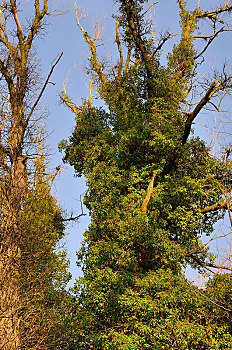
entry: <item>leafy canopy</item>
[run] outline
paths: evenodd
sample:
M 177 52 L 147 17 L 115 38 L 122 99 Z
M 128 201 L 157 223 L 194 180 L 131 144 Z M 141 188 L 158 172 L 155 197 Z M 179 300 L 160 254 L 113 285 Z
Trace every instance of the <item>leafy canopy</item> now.
M 85 197 L 85 204 L 90 211 L 91 223 L 85 233 L 82 247 L 78 253 L 78 263 L 83 267 L 84 277 L 79 279 L 74 289 L 77 296 L 77 330 L 78 348 L 113 349 L 226 349 L 231 341 L 231 325 L 227 318 L 222 322 L 217 310 L 207 299 L 208 291 L 201 292 L 195 287 L 188 284 L 182 273 L 182 268 L 188 264 L 200 270 L 214 265 L 215 258 L 202 242 L 201 238 L 212 234 L 216 222 L 224 216 L 226 207 L 222 188 L 230 192 L 231 162 L 210 156 L 210 150 L 199 137 L 192 137 L 191 132 L 193 120 L 214 94 L 213 90 L 219 81 L 212 83 L 195 109 L 190 113 L 183 113 L 183 103 L 196 75 L 196 51 L 193 44 L 193 34 L 203 13 L 198 9 L 192 12 L 187 10 L 187 3 L 179 1 L 182 34 L 179 43 L 173 46 L 166 68 L 160 62 L 160 48 L 146 35 L 148 27 L 141 12 L 144 1 L 120 0 L 119 4 L 120 16 L 116 17 L 122 32 L 122 41 L 128 51 L 125 67 L 122 72 L 122 60 L 118 64 L 118 76 L 106 75 L 100 62 L 96 57 L 95 44 L 85 32 L 84 37 L 90 47 L 90 70 L 92 77 L 99 80 L 98 93 L 105 107 L 97 107 L 85 99 L 80 107 L 72 103 L 64 90 L 62 100 L 77 115 L 75 128 L 69 140 L 60 142 L 60 150 L 65 151 L 64 160 L 73 166 L 78 176 L 85 176 L 88 188 Z M 217 287 L 220 280 L 227 285 L 231 283 L 230 276 L 224 275 L 212 281 Z M 122 56 L 121 43 L 118 35 L 116 43 Z M 228 309 L 231 302 L 231 295 L 226 297 Z M 208 289 L 210 294 L 212 286 L 210 281 Z M 219 298 L 215 288 L 215 299 Z

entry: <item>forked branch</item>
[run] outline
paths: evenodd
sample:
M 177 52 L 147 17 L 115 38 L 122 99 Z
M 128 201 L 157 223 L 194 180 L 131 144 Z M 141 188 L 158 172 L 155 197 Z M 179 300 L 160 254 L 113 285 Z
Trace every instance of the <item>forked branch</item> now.
M 220 77 L 219 77 L 212 82 L 209 88 L 205 94 L 192 112 L 187 114 L 187 119 L 186 119 L 184 131 L 182 139 L 182 144 L 185 144 L 190 134 L 192 123 L 199 113 L 205 106 L 209 101 L 213 95 L 217 90 L 217 85 L 220 80 Z
M 88 45 L 91 53 L 90 62 L 91 69 L 97 74 L 101 82 L 106 83 L 106 78 L 101 66 L 98 61 L 97 54 L 96 44 L 99 39 L 100 39 L 97 34 L 96 34 L 95 38 L 91 38 L 89 34 L 85 31 L 80 23 L 80 19 L 87 16 L 86 15 L 85 13 L 79 17 L 78 14 L 79 8 L 75 2 L 74 6 L 76 13 L 76 18 L 77 24 L 80 29 L 82 32 L 83 37 Z

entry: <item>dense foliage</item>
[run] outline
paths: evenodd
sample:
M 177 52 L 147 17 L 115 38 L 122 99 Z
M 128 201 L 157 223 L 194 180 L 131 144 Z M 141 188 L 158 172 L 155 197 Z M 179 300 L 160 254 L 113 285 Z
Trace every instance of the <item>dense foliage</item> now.
M 61 342 L 64 330 L 62 326 L 62 320 L 65 316 L 65 299 L 68 297 L 66 289 L 67 284 L 71 277 L 68 271 L 69 264 L 64 247 L 62 245 L 62 239 L 64 238 L 65 228 L 63 223 L 62 212 L 55 199 L 50 192 L 50 174 L 44 175 L 46 168 L 44 164 L 44 156 L 39 156 L 35 163 L 35 167 L 34 182 L 29 185 L 23 205 L 23 209 L 20 214 L 21 229 L 22 235 L 20 243 L 21 259 L 20 277 L 21 293 L 21 308 L 20 313 L 23 320 L 21 323 L 21 345 L 23 349 L 53 349 Z
M 159 57 L 160 51 L 146 35 L 148 30 L 141 14 L 143 1 L 118 0 L 121 15 L 118 19 L 123 32 L 122 36 L 124 43 L 133 53 L 128 69 L 116 77 L 103 75 L 102 67 L 95 57 L 94 45 L 85 32 L 84 37 L 91 48 L 90 67 L 92 75 L 99 78 L 98 93 L 105 107 L 96 107 L 88 100 L 78 107 L 71 103 L 66 93 L 63 93 L 63 99 L 76 115 L 76 126 L 69 140 L 60 142 L 60 149 L 65 151 L 64 161 L 70 163 L 75 169 L 77 176 L 85 176 L 88 188 L 85 198 L 85 204 L 90 211 L 91 223 L 85 234 L 81 249 L 78 253 L 78 263 L 83 267 L 84 277 L 79 279 L 74 288 L 78 303 L 73 314 L 76 319 L 77 349 L 200 349 L 230 349 L 232 340 L 231 321 L 232 300 L 230 291 L 231 275 L 218 275 L 208 282 L 206 290 L 202 291 L 187 282 L 181 270 L 188 264 L 201 271 L 210 266 L 214 266 L 214 257 L 202 242 L 201 238 L 212 234 L 216 222 L 224 216 L 226 207 L 222 188 L 229 194 L 231 183 L 231 164 L 229 160 L 215 158 L 210 155 L 210 150 L 199 137 L 192 137 L 191 130 L 193 120 L 208 101 L 200 101 L 194 113 L 183 113 L 183 104 L 186 94 L 196 74 L 195 52 L 192 35 L 203 12 L 198 10 L 188 12 L 185 1 L 179 1 L 182 33 L 181 39 L 170 54 L 167 67 L 162 66 Z

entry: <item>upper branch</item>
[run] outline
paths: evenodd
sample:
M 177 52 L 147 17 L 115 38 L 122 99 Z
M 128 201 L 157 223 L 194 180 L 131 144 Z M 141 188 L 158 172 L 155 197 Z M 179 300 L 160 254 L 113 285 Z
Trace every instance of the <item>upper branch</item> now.
M 63 54 L 63 51 L 51 64 L 51 69 L 43 86 L 39 94 L 30 111 L 27 118 L 27 123 L 29 122 L 30 118 L 34 111 L 41 98 L 43 94 L 45 89 L 49 82 L 49 80 L 54 70 L 54 69 L 60 60 Z
M 22 31 L 20 22 L 18 18 L 16 2 L 15 0 L 11 0 L 10 2 L 11 2 L 12 13 L 13 13 L 15 24 L 16 22 L 17 31 L 17 35 L 19 43 L 21 55 L 22 64 L 25 64 L 26 60 L 25 49 L 24 37 Z
M 119 20 L 116 24 L 116 42 L 117 44 L 120 57 L 118 69 L 118 76 L 119 80 L 121 78 L 123 62 L 123 57 L 122 48 L 119 36 Z
M 225 2 L 224 6 L 221 7 L 215 10 L 211 11 L 199 12 L 197 16 L 199 18 L 212 18 L 218 15 L 223 13 L 227 13 L 232 12 L 232 5 L 230 5 L 231 1 L 229 0 L 227 3 Z
M 206 45 L 202 50 L 201 52 L 197 54 L 194 58 L 195 60 L 202 56 L 203 53 L 207 50 L 209 46 L 219 34 L 225 31 L 228 31 L 224 28 L 226 27 L 222 27 L 212 35 L 205 40 L 209 39 L 208 40 L 208 41 Z M 204 39 L 207 37 L 201 37 Z M 198 37 L 193 37 L 196 38 Z
M 78 16 L 78 11 L 79 9 L 76 3 L 74 5 L 76 12 L 76 18 L 77 24 L 80 29 L 82 32 L 84 38 L 89 47 L 91 54 L 91 55 L 90 61 L 91 67 L 97 74 L 101 81 L 101 82 L 106 83 L 106 78 L 101 66 L 98 61 L 97 56 L 96 43 L 99 38 L 98 37 L 92 38 L 90 36 L 83 28 L 80 23 L 80 19 Z M 84 16 L 85 18 L 85 15 L 81 16 L 83 17 Z
M 132 1 L 130 0 L 121 0 L 125 13 L 126 13 L 128 25 L 130 29 L 134 42 L 136 46 L 139 50 L 141 54 L 143 62 L 144 62 L 147 74 L 148 80 L 148 91 L 149 97 L 154 98 L 153 85 L 151 81 L 151 80 L 153 76 L 153 71 L 151 63 L 151 58 L 143 39 L 142 38 L 140 33 L 139 32 L 135 23 L 134 16 L 132 8 Z
M 34 37 L 38 31 L 40 27 L 40 23 L 41 23 L 44 17 L 44 16 L 48 14 L 48 9 L 47 0 L 44 0 L 43 7 L 43 8 L 40 12 L 39 4 L 39 0 L 35 0 L 34 4 L 35 10 L 35 16 L 29 33 L 27 38 L 25 48 L 27 56 L 30 50 L 33 40 Z
M 126 73 L 130 63 L 132 48 L 130 45 L 128 48 L 126 61 L 125 65 L 123 69 L 123 74 L 124 74 Z
M 205 94 L 192 112 L 187 114 L 187 119 L 185 123 L 185 126 L 183 135 L 182 140 L 182 144 L 185 144 L 187 140 L 191 130 L 192 124 L 194 120 L 199 113 L 209 101 L 210 99 L 217 90 L 218 90 L 217 85 L 220 79 L 220 77 L 215 80 L 214 80 Z

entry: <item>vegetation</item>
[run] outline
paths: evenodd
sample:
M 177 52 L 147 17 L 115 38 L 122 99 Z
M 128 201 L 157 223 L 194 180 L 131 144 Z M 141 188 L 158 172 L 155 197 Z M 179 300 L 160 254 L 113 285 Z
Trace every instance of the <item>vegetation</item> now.
M 226 66 L 221 73 L 215 72 L 204 78 L 198 75 L 199 66 L 209 45 L 229 27 L 227 19 L 232 10 L 230 0 L 212 10 L 203 10 L 198 6 L 193 10 L 189 10 L 187 1 L 178 0 L 181 32 L 180 39 L 169 54 L 166 67 L 161 64 L 160 56 L 163 46 L 172 36 L 169 32 L 155 42 L 152 23 L 145 20 L 147 0 L 118 0 L 119 10 L 116 20 L 116 43 L 119 53 L 119 62 L 109 69 L 97 54 L 99 32 L 95 29 L 95 36 L 91 37 L 82 26 L 76 5 L 77 23 L 90 50 L 89 64 L 87 71 L 92 81 L 98 84 L 97 93 L 104 107 L 94 105 L 92 88 L 89 99 L 84 100 L 81 106 L 74 105 L 64 89 L 62 96 L 64 102 L 76 116 L 76 126 L 69 140 L 60 142 L 60 149 L 65 152 L 64 160 L 73 166 L 78 176 L 85 176 L 88 187 L 84 202 L 90 212 L 92 222 L 85 234 L 81 249 L 78 253 L 78 264 L 82 266 L 84 275 L 75 285 L 76 307 L 72 306 L 75 340 L 72 348 L 85 349 L 230 349 L 232 342 L 231 315 L 232 309 L 231 274 L 218 274 L 220 268 L 232 270 L 231 266 L 221 266 L 202 239 L 206 236 L 213 240 L 214 224 L 230 211 L 231 185 L 231 162 L 228 156 L 216 157 L 203 140 L 192 135 L 193 124 L 201 111 L 208 105 L 218 111 L 224 95 L 232 89 L 231 75 L 226 72 Z M 202 272 L 214 268 L 215 275 L 202 290 L 188 283 L 182 271 L 187 264 Z M 202 38 L 207 45 L 199 49 L 195 42 Z
M 93 349 L 97 350 L 170 349 L 232 349 L 232 293 L 231 264 L 222 264 L 210 249 L 210 243 L 219 238 L 214 233 L 215 225 L 227 215 L 232 226 L 231 205 L 231 183 L 232 167 L 230 146 L 216 154 L 213 147 L 199 137 L 193 135 L 193 124 L 204 109 L 219 113 L 224 99 L 232 90 L 232 76 L 226 63 L 220 71 L 212 70 L 202 75 L 202 66 L 208 47 L 225 32 L 231 31 L 229 19 L 232 11 L 231 0 L 226 0 L 213 9 L 191 8 L 188 0 L 178 0 L 180 23 L 180 37 L 167 32 L 159 36 L 147 14 L 155 5 L 145 0 L 115 0 L 119 10 L 114 16 L 116 23 L 115 43 L 119 56 L 111 66 L 99 58 L 99 44 L 101 33 L 98 22 L 92 36 L 83 29 L 79 8 L 75 4 L 77 24 L 90 51 L 87 70 L 90 83 L 90 95 L 79 107 L 71 100 L 64 87 L 61 98 L 76 117 L 75 128 L 69 140 L 60 142 L 59 149 L 64 152 L 64 161 L 73 166 L 77 176 L 85 176 L 88 187 L 84 200 L 91 216 L 91 223 L 84 235 L 82 246 L 78 254 L 78 263 L 83 269 L 83 274 L 71 290 L 65 289 L 70 278 L 67 256 L 62 246 L 66 221 L 74 220 L 80 216 L 63 219 L 62 211 L 50 190 L 60 167 L 52 173 L 48 172 L 43 118 L 39 112 L 38 105 L 55 67 L 61 59 L 62 53 L 52 62 L 50 71 L 44 83 L 40 84 L 37 61 L 33 46 L 36 38 L 43 32 L 44 22 L 49 13 L 47 0 L 33 0 L 34 14 L 30 20 L 20 20 L 22 10 L 27 6 L 27 2 L 19 4 L 14 0 L 2 0 L 0 7 L 0 92 L 1 96 L 0 117 L 0 196 L 1 210 L 0 233 L 0 349 L 15 350 Z M 212 274 L 203 290 L 187 281 L 183 271 L 187 265 L 203 274 L 209 270 Z M 161 58 L 163 47 L 171 42 L 166 65 Z M 102 103 L 102 107 L 94 102 L 96 95 Z
M 18 15 L 24 4 L 18 5 L 15 0 L 8 1 L 2 0 L 0 7 L 0 42 L 1 46 L 0 63 L 1 78 L 0 83 L 1 104 L 0 111 L 0 185 L 1 220 L 0 233 L 0 348 L 4 350 L 29 349 L 54 349 L 62 336 L 61 322 L 64 312 L 62 306 L 63 300 L 66 294 L 65 287 L 69 277 L 67 270 L 68 266 L 65 255 L 58 252 L 58 244 L 64 233 L 61 211 L 55 200 L 50 193 L 52 183 L 59 170 L 49 175 L 46 171 L 46 156 L 43 150 L 43 121 L 36 110 L 39 101 L 53 71 L 61 56 L 54 61 L 47 79 L 38 94 L 39 84 L 38 69 L 36 59 L 33 53 L 33 44 L 35 39 L 42 30 L 42 24 L 48 13 L 47 0 L 42 1 L 34 0 L 34 17 L 22 27 Z

